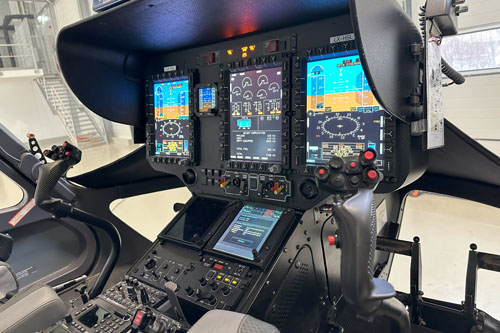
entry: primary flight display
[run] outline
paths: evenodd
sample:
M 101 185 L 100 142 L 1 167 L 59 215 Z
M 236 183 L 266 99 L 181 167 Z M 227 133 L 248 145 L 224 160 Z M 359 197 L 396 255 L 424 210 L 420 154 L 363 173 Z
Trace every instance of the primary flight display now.
M 332 156 L 352 156 L 367 148 L 374 148 L 378 153 L 378 165 L 383 166 L 384 138 L 384 111 L 373 95 L 365 76 L 357 51 L 349 51 L 338 54 L 333 54 L 311 58 L 307 65 L 307 163 L 314 165 L 326 163 Z
M 189 156 L 189 82 L 187 78 L 182 77 L 168 81 L 154 84 L 154 102 L 155 124 L 155 151 L 156 155 L 171 156 Z

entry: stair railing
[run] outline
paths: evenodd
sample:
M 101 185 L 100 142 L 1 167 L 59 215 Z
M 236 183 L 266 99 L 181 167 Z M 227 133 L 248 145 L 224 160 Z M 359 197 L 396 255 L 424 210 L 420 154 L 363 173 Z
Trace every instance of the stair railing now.
M 72 112 L 65 106 L 61 98 L 57 92 L 53 87 L 47 85 L 44 77 L 40 77 L 37 81 L 43 92 L 49 105 L 52 110 L 60 119 L 63 124 L 72 144 L 78 146 L 78 143 L 76 129 L 74 124 Z

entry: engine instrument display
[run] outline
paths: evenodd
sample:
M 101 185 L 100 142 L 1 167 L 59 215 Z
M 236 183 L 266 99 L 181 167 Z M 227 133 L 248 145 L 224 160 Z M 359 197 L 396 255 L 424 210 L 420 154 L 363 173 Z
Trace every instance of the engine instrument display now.
M 358 52 L 355 50 L 342 53 L 310 58 L 307 66 L 307 163 L 312 165 L 325 164 L 333 155 L 342 157 L 356 155 L 362 150 L 373 147 L 378 153 L 378 166 L 383 167 L 384 137 L 384 111 L 373 95 L 365 76 L 359 57 Z
M 258 69 L 240 72 L 234 72 L 230 74 L 230 160 L 241 160 L 269 162 L 276 162 L 281 161 L 282 111 L 281 103 L 282 93 L 282 66 L 277 67 Z
M 223 252 L 231 254 L 238 257 L 253 260 L 253 249 L 259 251 L 282 215 L 284 210 L 259 207 L 254 205 L 246 204 L 235 217 L 227 229 L 215 245 L 214 249 Z
M 155 154 L 166 156 L 189 156 L 189 93 L 189 81 L 186 77 L 182 77 L 163 82 L 158 82 L 154 84 L 154 102 L 155 124 Z

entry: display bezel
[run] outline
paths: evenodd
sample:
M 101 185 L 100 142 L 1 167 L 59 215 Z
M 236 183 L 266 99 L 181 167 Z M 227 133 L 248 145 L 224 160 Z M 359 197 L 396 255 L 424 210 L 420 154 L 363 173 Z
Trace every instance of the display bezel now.
M 298 170 L 298 172 L 312 175 L 315 166 L 306 162 L 307 158 L 306 146 L 307 148 L 307 79 L 304 79 L 300 81 L 300 86 L 294 87 L 295 92 L 292 97 L 292 104 L 295 105 L 296 116 L 292 124 L 291 135 L 294 139 L 293 148 L 291 152 L 292 168 Z M 303 49 L 299 51 L 298 55 L 294 60 L 293 73 L 291 74 L 295 77 L 307 78 L 307 64 L 310 62 L 316 61 L 318 56 L 329 57 L 333 55 L 337 57 L 346 56 L 353 51 L 359 52 L 355 40 L 348 41 L 329 44 L 325 46 L 308 49 Z M 385 176 L 383 182 L 387 182 L 397 174 L 396 167 L 397 152 L 394 146 L 394 139 L 396 136 L 396 129 L 394 117 L 390 116 L 386 111 L 384 117 L 384 132 L 388 130 L 392 132 L 392 137 L 386 136 L 383 141 L 386 150 L 384 153 L 384 170 L 382 171 Z M 387 153 L 388 146 L 392 149 L 392 153 Z
M 197 161 L 198 147 L 196 140 L 197 123 L 194 114 L 194 101 L 193 94 L 194 78 L 193 71 L 178 70 L 170 72 L 152 75 L 146 82 L 146 88 L 148 99 L 146 107 L 146 134 L 147 156 L 148 160 L 159 163 L 190 165 L 196 165 Z M 179 80 L 185 80 L 188 79 L 189 99 L 189 125 L 188 148 L 189 156 L 162 156 L 156 155 L 155 138 L 155 131 L 154 88 L 155 84 Z
M 195 102 L 195 112 L 198 117 L 205 117 L 216 116 L 218 112 L 219 104 L 219 96 L 218 87 L 217 83 L 201 83 L 195 86 L 195 94 L 194 98 Z M 215 98 L 216 104 L 215 108 L 213 108 L 206 112 L 201 112 L 199 106 L 199 94 L 201 89 L 203 89 L 204 88 L 215 88 Z
M 229 127 L 230 121 L 230 106 L 229 95 L 226 99 L 224 124 L 221 124 L 222 139 L 221 146 L 221 160 L 226 161 L 226 168 L 230 170 L 253 170 L 261 172 L 268 172 L 270 165 L 278 165 L 283 169 L 289 169 L 289 124 L 290 78 L 290 61 L 288 57 L 281 55 L 274 55 L 257 58 L 249 58 L 241 61 L 228 64 L 229 69 L 224 72 L 224 82 L 226 87 L 230 87 L 230 75 L 236 73 L 254 70 L 281 67 L 282 75 L 282 82 L 281 87 L 282 91 L 281 104 L 282 108 L 281 129 L 281 161 L 250 161 L 234 159 L 230 159 L 230 131 Z
M 253 202 L 240 202 L 237 208 L 232 211 L 232 214 L 228 215 L 223 223 L 207 244 L 206 251 L 218 257 L 222 257 L 230 260 L 239 262 L 261 268 L 262 270 L 269 263 L 272 258 L 272 255 L 281 244 L 291 227 L 298 221 L 299 217 L 296 211 L 290 208 L 286 208 Z M 229 253 L 220 251 L 214 248 L 227 229 L 238 215 L 244 205 L 251 205 L 268 209 L 274 209 L 283 210 L 283 213 L 276 223 L 274 227 L 263 244 L 259 253 L 262 261 L 258 262 L 253 260 L 249 260 L 239 256 L 229 254 Z
M 309 75 L 307 68 L 312 64 L 318 63 L 322 61 L 334 60 L 339 59 L 344 59 L 348 57 L 359 57 L 359 53 L 357 49 L 353 48 L 355 49 L 347 50 L 342 52 L 330 53 L 319 56 L 313 56 L 309 57 L 305 65 L 306 72 L 304 77 L 306 81 L 306 112 L 305 119 L 307 124 L 309 120 L 307 100 L 308 83 L 309 83 L 308 75 Z M 309 134 L 308 132 L 311 127 L 308 125 L 306 129 L 306 140 L 305 161 L 306 165 L 311 166 L 315 166 L 324 164 L 328 161 L 320 161 L 316 160 L 315 162 L 308 161 L 307 154 L 309 148 L 308 145 Z M 380 145 L 384 146 L 384 140 L 376 139 L 377 147 L 377 152 Z M 380 108 L 381 109 L 376 112 L 383 111 L 378 117 L 384 117 L 385 111 L 381 105 Z M 377 136 L 380 137 L 380 131 L 385 128 L 382 126 L 378 128 Z M 340 113 L 344 113 L 344 111 L 340 112 L 336 111 L 331 114 Z M 345 111 L 345 115 L 353 112 L 351 111 Z M 339 141 L 343 142 L 339 137 Z M 383 158 L 380 162 L 383 163 Z M 379 156 L 381 155 L 379 151 Z M 382 120 L 382 124 L 384 123 Z

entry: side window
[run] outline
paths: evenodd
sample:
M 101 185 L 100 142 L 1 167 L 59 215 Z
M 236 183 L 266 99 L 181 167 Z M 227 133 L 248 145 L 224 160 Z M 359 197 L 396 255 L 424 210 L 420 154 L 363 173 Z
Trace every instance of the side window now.
M 164 229 L 168 222 L 172 220 L 176 213 L 173 209 L 174 203 L 185 203 L 191 198 L 192 194 L 185 186 L 181 188 L 173 189 L 140 195 L 123 199 L 117 199 L 110 204 L 110 208 L 111 212 L 139 233 L 153 242 L 159 233 Z
M 88 17 L 91 13 L 88 0 L 66 0 L 43 3 L 35 1 L 18 3 L 14 6 L 11 1 L 0 1 L 0 22 L 10 17 L 9 30 L 0 36 L 0 112 L 0 120 L 5 127 L 28 147 L 26 133 L 31 132 L 35 134 L 42 148 L 47 149 L 66 140 L 83 150 L 82 161 L 67 174 L 71 176 L 90 171 L 114 161 L 139 147 L 134 144 L 131 127 L 109 121 L 95 114 L 77 99 L 66 83 L 60 69 L 56 52 L 56 37 L 62 27 Z
M 416 236 L 420 237 L 422 256 L 422 289 L 424 296 L 456 303 L 463 301 L 465 296 L 465 283 L 469 246 L 472 242 L 478 245 L 478 251 L 495 254 L 500 254 L 500 245 L 498 241 L 500 233 L 500 209 L 471 201 L 448 196 L 416 191 L 407 196 L 403 212 L 399 239 L 410 241 Z M 500 309 L 498 299 L 500 292 L 500 286 L 497 282 L 500 278 L 500 273 L 480 269 L 478 274 L 477 295 L 477 307 L 495 317 L 500 316 Z M 409 257 L 395 255 L 389 280 L 397 290 L 409 292 L 409 272 L 410 262 Z
M 0 210 L 12 207 L 16 205 L 22 201 L 24 193 L 20 186 L 4 174 L 5 173 L 0 172 Z

